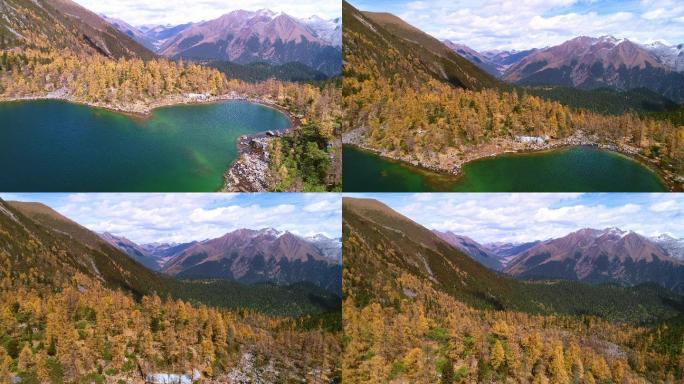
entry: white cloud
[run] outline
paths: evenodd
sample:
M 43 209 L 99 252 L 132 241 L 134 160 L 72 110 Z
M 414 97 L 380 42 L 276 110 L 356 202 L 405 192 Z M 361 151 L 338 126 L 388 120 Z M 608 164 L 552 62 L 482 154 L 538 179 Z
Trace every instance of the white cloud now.
M 541 48 L 558 44 L 580 35 L 591 36 L 612 35 L 619 38 L 626 38 L 641 43 L 648 43 L 658 40 L 679 43 L 684 42 L 684 31 L 678 23 L 684 22 L 684 7 L 681 2 L 669 0 L 640 1 L 630 0 L 625 1 L 533 0 L 488 0 L 484 1 L 466 0 L 437 0 L 430 2 L 428 7 L 423 1 L 396 2 L 389 4 L 362 0 L 354 3 L 358 8 L 392 12 L 422 30 L 440 39 L 447 39 L 468 45 L 477 50 Z
M 288 0 L 276 2 L 268 0 L 234 0 L 230 1 L 220 0 L 147 0 L 143 1 L 135 0 L 119 0 L 113 1 L 91 0 L 74 0 L 91 11 L 123 20 L 132 25 L 153 24 L 179 24 L 214 19 L 226 13 L 240 9 L 249 10 L 270 9 L 277 12 L 284 12 L 293 16 L 302 18 L 317 15 L 324 18 L 335 18 L 341 16 L 341 1 L 325 0 L 313 2 L 298 0 Z
M 244 228 L 258 229 L 272 227 L 282 231 L 286 230 L 302 236 L 309 236 L 320 233 L 330 237 L 341 237 L 341 198 L 339 194 L 242 194 L 196 193 L 182 194 L 178 193 L 162 194 L 98 194 L 90 193 L 65 195 L 45 194 L 23 194 L 1 195 L 6 199 L 43 202 L 67 217 L 92 230 L 99 232 L 108 231 L 140 243 L 167 241 L 181 242 L 218 237 L 235 229 Z
M 470 237 L 482 243 L 498 241 L 522 242 L 563 236 L 573 231 L 586 227 L 597 228 L 617 227 L 650 236 L 667 233 L 684 238 L 684 195 L 660 194 L 559 194 L 552 193 L 538 194 L 503 194 L 431 193 L 429 199 L 423 199 L 415 194 L 371 194 L 364 197 L 377 198 L 408 217 L 431 229 L 448 230 Z

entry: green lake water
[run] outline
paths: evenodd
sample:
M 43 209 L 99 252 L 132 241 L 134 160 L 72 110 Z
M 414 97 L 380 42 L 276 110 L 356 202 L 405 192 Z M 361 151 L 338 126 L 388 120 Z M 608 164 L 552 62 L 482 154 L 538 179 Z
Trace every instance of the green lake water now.
M 493 192 L 604 192 L 623 191 L 627 192 L 646 191 L 651 192 L 668 190 L 653 171 L 635 161 L 619 154 L 591 147 L 576 147 L 536 153 L 518 154 L 507 154 L 491 158 L 482 159 L 466 164 L 458 177 L 427 171 L 398 162 L 380 157 L 372 153 L 349 146 L 343 146 L 343 190 L 349 192 L 389 192 L 432 191 Z
M 239 136 L 269 130 L 287 129 L 290 125 L 289 119 L 279 111 L 261 105 L 240 101 L 232 101 L 210 104 L 176 106 L 155 109 L 149 117 L 137 117 L 72 103 L 52 100 L 0 103 L 0 191 L 7 192 L 25 191 L 40 192 L 58 191 L 69 192 L 73 191 L 92 192 L 138 191 L 155 192 L 215 191 L 223 185 L 223 172 L 237 156 L 236 141 Z

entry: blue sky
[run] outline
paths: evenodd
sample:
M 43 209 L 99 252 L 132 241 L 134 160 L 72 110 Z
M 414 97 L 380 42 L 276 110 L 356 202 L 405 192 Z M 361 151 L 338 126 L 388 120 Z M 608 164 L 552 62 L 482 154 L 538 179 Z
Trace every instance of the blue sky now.
M 277 12 L 284 12 L 290 15 L 301 18 L 317 15 L 327 19 L 341 17 L 341 2 L 337 0 L 321 0 L 315 1 L 293 0 L 282 0 L 278 1 L 268 0 L 132 0 L 74 0 L 79 4 L 97 13 L 103 13 L 108 16 L 120 19 L 134 26 L 145 24 L 180 24 L 214 19 L 226 13 L 240 9 L 249 10 L 270 9 Z
M 424 31 L 438 38 L 465 44 L 477 50 L 539 48 L 557 44 L 580 35 L 593 36 L 612 35 L 618 38 L 627 38 L 639 43 L 648 43 L 659 41 L 672 45 L 684 43 L 684 1 L 678 0 L 489 0 L 482 1 L 470 0 L 406 0 L 396 1 L 352 0 L 352 5 L 363 10 L 391 12 Z
M 611 227 L 634 231 L 643 235 L 653 236 L 665 233 L 678 238 L 684 238 L 684 194 L 661 193 L 651 194 L 640 193 L 572 194 L 546 193 L 542 194 L 526 193 L 511 194 L 497 193 L 433 193 L 427 194 L 392 193 L 388 194 L 350 194 L 346 195 L 375 198 L 415 221 L 431 229 L 449 230 L 455 233 L 468 236 L 482 243 L 501 241 L 520 242 L 545 239 L 562 236 L 579 229 L 588 227 L 600 229 Z
M 40 194 L 0 194 L 4 200 L 13 200 L 42 202 L 89 229 L 99 232 L 107 231 L 140 243 L 200 240 L 218 237 L 237 228 L 258 229 L 272 227 L 282 231 L 287 230 L 303 237 L 321 233 L 329 237 L 341 237 L 341 198 L 339 194 L 329 193 L 324 194 L 286 193 L 236 194 L 204 193 L 176 194 L 91 193 L 85 194 L 64 194 L 44 193 Z

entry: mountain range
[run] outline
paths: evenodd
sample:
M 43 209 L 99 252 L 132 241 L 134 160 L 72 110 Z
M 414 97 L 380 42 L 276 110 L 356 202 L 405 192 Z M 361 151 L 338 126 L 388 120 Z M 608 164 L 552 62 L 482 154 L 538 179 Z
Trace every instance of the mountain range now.
M 103 239 L 149 269 L 155 271 L 159 271 L 167 261 L 171 259 L 174 255 L 195 244 L 197 242 L 191 242 L 178 244 L 174 243 L 153 243 L 140 245 L 122 236 L 117 236 L 108 232 L 99 234 Z
M 509 67 L 521 60 L 535 51 L 535 49 L 520 51 L 484 51 L 481 53 L 471 48 L 464 44 L 455 43 L 447 39 L 443 41 L 444 45 L 495 77 L 501 77 Z
M 244 65 L 254 63 L 267 63 L 276 67 L 298 62 L 313 71 L 329 77 L 341 73 L 341 18 L 326 20 L 316 16 L 301 19 L 264 9 L 257 11 L 236 10 L 213 20 L 175 25 L 150 25 L 134 26 L 125 21 L 102 14 L 98 15 L 70 0 L 8 0 L 0 3 L 0 49 L 19 47 L 66 49 L 79 54 L 99 54 L 113 59 L 122 58 L 134 58 L 151 59 L 159 55 L 174 59 L 182 58 L 200 61 L 221 61 Z
M 602 230 L 585 228 L 559 238 L 523 243 L 494 243 L 482 245 L 468 237 L 449 232 L 433 231 L 440 237 L 486 267 L 523 279 L 552 279 L 571 280 L 592 283 L 614 282 L 627 285 L 636 285 L 644 283 L 658 283 L 664 287 L 679 293 L 684 293 L 684 240 L 664 235 L 649 238 L 630 231 L 624 231 L 617 228 L 607 228 Z
M 265 9 L 257 11 L 236 10 L 209 21 L 176 25 L 148 25 L 135 27 L 121 20 L 103 16 L 113 26 L 149 49 L 163 56 L 196 60 L 215 60 L 228 61 L 239 64 L 248 64 L 258 62 L 266 62 L 273 65 L 283 65 L 294 61 L 331 76 L 341 72 L 340 52 L 341 48 L 341 18 L 326 20 L 316 16 L 299 19 L 284 13 L 278 13 Z
M 344 197 L 343 202 L 343 222 L 345 266 L 345 275 L 353 276 L 345 290 L 351 289 L 356 297 L 385 302 L 392 306 L 392 297 L 410 300 L 416 292 L 402 288 L 404 282 L 417 280 L 474 307 L 542 313 L 591 314 L 625 321 L 629 319 L 641 321 L 662 315 L 679 313 L 681 297 L 656 284 L 650 283 L 633 286 L 623 286 L 616 284 L 588 284 L 576 281 L 562 280 L 539 282 L 532 280 L 521 280 L 489 269 L 433 232 L 376 200 Z
M 465 45 L 445 40 L 444 44 L 489 73 L 511 83 L 532 86 L 565 86 L 588 90 L 606 87 L 621 90 L 646 88 L 680 103 L 684 101 L 684 54 L 683 45 L 669 46 L 659 42 L 644 45 L 633 42 L 628 39 L 618 39 L 611 36 L 594 37 L 580 36 L 555 46 L 518 52 L 496 51 L 477 52 Z
M 339 293 L 341 284 L 341 242 L 337 239 L 330 239 L 321 234 L 306 238 L 300 237 L 289 232 L 282 232 L 272 228 L 266 228 L 261 230 L 239 229 L 228 233 L 218 238 L 179 244 L 169 243 L 139 245 L 125 238 L 106 233 L 101 234 L 102 238 L 148 268 L 168 275 L 186 279 L 226 279 L 247 283 L 270 282 L 280 284 L 289 284 L 301 282 L 309 282 L 332 292 Z
M 436 230 L 432 230 L 436 235 L 451 245 L 455 247 L 485 266 L 491 269 L 499 271 L 503 269 L 504 265 L 499 256 L 467 236 L 458 235 L 450 231 L 441 232 Z
M 95 233 L 64 216 L 44 204 L 27 202 L 6 202 L 0 199 L 0 257 L 9 258 L 11 266 L 6 272 L 13 275 L 11 279 L 18 279 L 20 273 L 30 273 L 34 276 L 40 276 L 39 282 L 48 287 L 56 288 L 70 282 L 79 273 L 99 281 L 108 288 L 124 290 L 138 296 L 151 294 L 166 295 L 207 304 L 233 308 L 253 308 L 267 313 L 297 315 L 327 311 L 339 306 L 339 288 L 329 281 L 325 281 L 329 288 L 325 289 L 303 278 L 292 284 L 281 281 L 260 280 L 254 284 L 247 284 L 228 279 L 202 280 L 180 280 L 153 270 L 158 264 L 148 263 L 149 268 L 137 260 L 161 260 L 199 243 L 173 244 L 148 244 L 141 246 L 123 238 Z M 322 283 L 324 278 L 316 276 Z M 116 242 L 114 247 L 109 241 Z

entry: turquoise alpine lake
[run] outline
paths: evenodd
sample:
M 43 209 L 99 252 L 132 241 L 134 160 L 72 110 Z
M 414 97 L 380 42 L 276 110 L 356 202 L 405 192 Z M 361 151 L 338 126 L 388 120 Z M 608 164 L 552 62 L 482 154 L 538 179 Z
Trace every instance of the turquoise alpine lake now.
M 478 160 L 465 164 L 458 176 L 428 171 L 379 156 L 346 144 L 343 149 L 343 190 L 347 192 L 402 192 L 439 191 L 484 192 L 653 192 L 668 191 L 656 174 L 647 167 L 623 155 L 593 147 L 581 146 L 534 153 L 508 154 Z
M 0 175 L 0 190 L 4 192 L 53 192 L 101 192 L 162 192 L 217 191 L 223 186 L 223 174 L 237 155 L 236 140 L 241 135 L 288 128 L 290 124 L 288 117 L 279 111 L 262 105 L 241 101 L 230 101 L 208 104 L 183 105 L 154 109 L 150 116 L 134 116 L 57 100 L 38 100 L 0 103 L 0 162 L 3 166 Z

